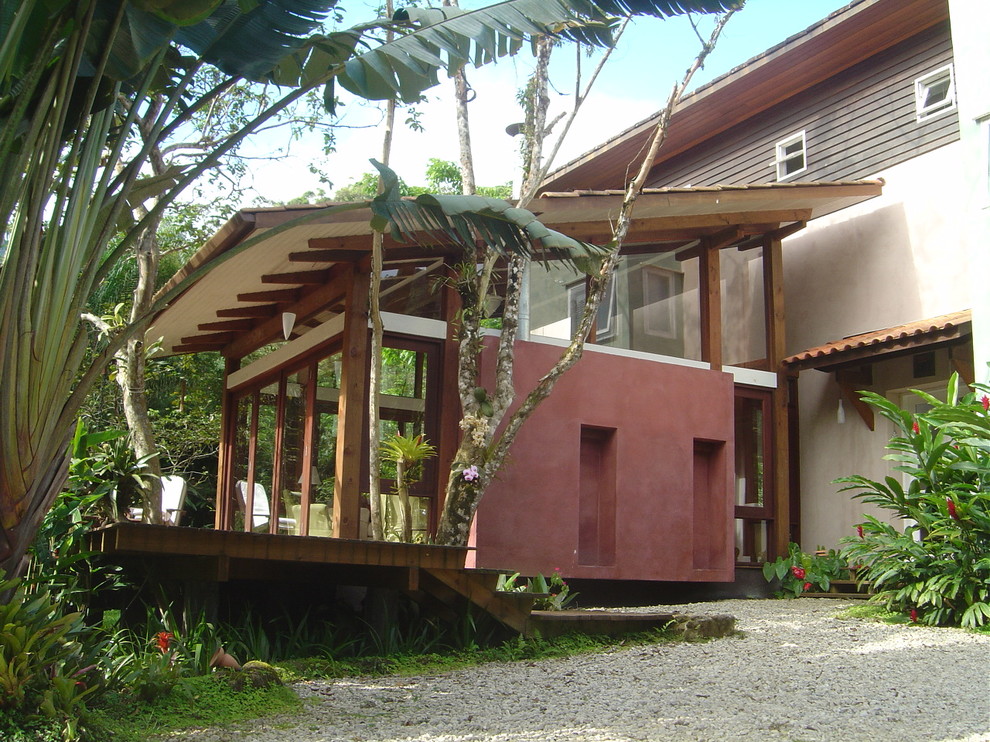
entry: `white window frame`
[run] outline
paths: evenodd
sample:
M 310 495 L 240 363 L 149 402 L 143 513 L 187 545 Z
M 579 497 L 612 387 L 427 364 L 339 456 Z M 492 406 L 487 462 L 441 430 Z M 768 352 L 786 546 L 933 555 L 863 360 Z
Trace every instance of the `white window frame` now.
M 597 310 L 595 332 L 596 342 L 613 338 L 616 332 L 616 297 L 614 289 L 615 276 L 608 283 L 605 294 Z M 579 305 L 583 308 L 587 297 L 586 279 L 582 279 L 567 285 L 567 298 L 568 316 L 571 322 L 571 336 L 573 336 L 576 323 L 580 322 L 580 315 L 575 316 L 572 312 L 572 308 Z
M 944 66 L 915 79 L 914 84 L 916 111 L 916 119 L 919 123 L 956 109 L 956 96 L 953 65 L 949 64 Z M 947 80 L 948 84 L 945 96 L 935 103 L 926 105 L 926 101 L 929 91 L 937 84 Z
M 676 305 L 678 272 L 669 269 L 656 266 L 647 265 L 642 267 L 643 295 L 643 325 L 644 331 L 648 336 L 676 339 L 678 332 Z M 667 281 L 668 289 L 668 296 L 659 300 L 650 302 L 650 281 L 655 278 L 662 278 Z M 664 317 L 664 322 L 650 321 L 662 312 Z M 662 301 L 664 306 L 655 308 L 655 312 L 650 310 L 653 304 L 660 304 Z
M 805 129 L 775 143 L 775 161 L 777 181 L 784 181 L 808 170 L 807 143 Z M 799 169 L 787 171 L 788 163 L 794 160 L 800 155 L 802 165 Z M 787 148 L 799 142 L 801 150 L 788 153 Z

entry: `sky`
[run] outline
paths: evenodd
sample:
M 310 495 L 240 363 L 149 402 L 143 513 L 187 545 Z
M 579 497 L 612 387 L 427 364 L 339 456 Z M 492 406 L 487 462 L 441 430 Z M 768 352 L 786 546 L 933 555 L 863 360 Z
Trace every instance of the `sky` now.
M 579 114 L 551 169 L 561 166 L 659 110 L 700 49 L 700 43 L 686 19 L 635 19 L 615 49 Z M 275 202 L 291 200 L 321 187 L 317 176 L 310 173 L 309 163 L 316 165 L 332 183 L 331 192 L 372 170 L 369 158 L 381 159 L 382 115 L 379 107 L 345 97 L 335 153 L 323 155 L 318 136 L 292 142 L 288 155 L 271 162 L 256 161 L 251 170 L 254 193 Z M 515 92 L 525 85 L 532 61 L 528 51 L 481 68 L 468 70 L 468 81 L 477 94 L 469 109 L 477 184 L 494 185 L 517 179 L 519 140 L 506 134 L 505 127 L 522 119 Z M 704 84 L 848 4 L 845 0 L 750 0 L 730 21 L 705 66 L 692 80 L 691 89 Z M 458 152 L 451 82 L 446 80 L 426 93 L 429 102 L 417 106 L 423 131 L 414 131 L 401 124 L 406 115 L 400 108 L 392 153 L 391 167 L 409 184 L 423 184 L 429 158 L 458 160 Z M 551 73 L 551 120 L 556 113 L 570 110 L 574 96 L 575 47 L 556 48 Z M 371 3 L 347 3 L 355 22 L 374 17 Z M 283 134 L 256 143 L 257 155 L 285 147 Z M 580 63 L 586 77 L 594 67 L 597 59 L 584 57 Z M 461 6 L 469 9 L 492 3 L 462 1 Z M 701 31 L 707 37 L 713 23 L 702 20 Z

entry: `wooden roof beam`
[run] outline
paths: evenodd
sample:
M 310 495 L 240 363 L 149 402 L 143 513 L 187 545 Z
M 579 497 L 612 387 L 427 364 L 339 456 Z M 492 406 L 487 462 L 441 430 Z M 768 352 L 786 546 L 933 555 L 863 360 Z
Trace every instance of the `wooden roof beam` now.
M 237 294 L 237 301 L 242 302 L 275 302 L 279 304 L 290 303 L 297 301 L 299 297 L 299 289 L 281 289 L 276 290 L 249 292 L 241 294 Z
M 267 318 L 273 316 L 277 310 L 277 304 L 270 304 L 266 305 L 260 305 L 237 307 L 216 310 L 216 316 L 219 318 Z
M 284 272 L 286 273 L 268 274 L 262 275 L 261 279 L 262 283 L 269 284 L 287 284 L 310 285 L 319 285 L 325 283 L 328 277 L 328 269 L 316 269 L 318 270 Z
M 202 323 L 197 326 L 197 329 L 201 331 L 241 332 L 251 329 L 255 323 L 253 319 L 235 319 L 230 320 Z
M 744 230 L 742 226 L 736 225 L 702 238 L 697 245 L 680 251 L 675 254 L 675 260 L 682 261 L 696 257 L 706 250 L 719 250 L 732 245 L 744 236 Z
M 292 303 L 282 307 L 282 311 L 291 312 L 297 314 L 296 325 L 302 325 L 315 315 L 329 308 L 339 301 L 347 293 L 344 277 L 350 273 L 350 264 L 340 263 L 327 270 L 328 277 L 325 283 L 313 287 L 308 293 L 302 293 L 298 290 L 292 290 L 293 295 L 300 297 Z M 240 358 L 260 347 L 280 337 L 283 333 L 280 312 L 256 325 L 249 331 L 231 340 L 223 350 L 224 355 L 231 358 Z
M 175 355 L 192 353 L 221 351 L 225 345 L 221 343 L 188 343 L 174 346 L 171 352 Z
M 218 344 L 222 345 L 229 342 L 235 338 L 235 333 L 231 332 L 220 332 L 211 334 L 183 337 L 179 340 L 181 345 L 192 344 Z

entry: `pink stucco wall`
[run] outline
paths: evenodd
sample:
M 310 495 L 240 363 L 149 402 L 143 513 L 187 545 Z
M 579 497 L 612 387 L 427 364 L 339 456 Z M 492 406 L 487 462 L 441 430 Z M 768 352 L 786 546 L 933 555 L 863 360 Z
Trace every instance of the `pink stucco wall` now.
M 547 574 L 559 567 L 565 576 L 585 578 L 686 581 L 731 581 L 733 577 L 732 491 L 733 381 L 725 373 L 587 351 L 522 429 L 499 476 L 487 492 L 477 514 L 474 539 L 477 566 Z M 516 389 L 529 390 L 559 355 L 560 348 L 538 343 L 517 343 Z M 487 356 L 489 380 L 493 353 Z

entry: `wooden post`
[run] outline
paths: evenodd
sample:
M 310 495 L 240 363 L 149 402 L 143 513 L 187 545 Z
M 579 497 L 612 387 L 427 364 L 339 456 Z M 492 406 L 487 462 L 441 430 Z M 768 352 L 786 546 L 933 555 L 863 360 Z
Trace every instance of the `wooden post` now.
M 438 423 L 437 462 L 437 478 L 433 510 L 430 520 L 430 530 L 435 533 L 440 513 L 444 505 L 448 474 L 459 444 L 460 432 L 459 425 L 461 410 L 461 404 L 458 389 L 459 345 L 457 338 L 457 318 L 461 308 L 460 296 L 452 286 L 444 284 L 442 289 L 443 315 L 446 322 L 446 338 L 443 344 L 438 399 L 440 409 Z M 454 268 L 448 265 L 447 271 L 452 272 Z
M 786 554 L 790 540 L 789 449 L 788 409 L 787 405 L 788 385 L 787 373 L 782 364 L 786 354 L 782 253 L 782 243 L 779 237 L 766 235 L 763 246 L 763 261 L 768 368 L 777 374 L 777 385 L 772 394 L 771 407 L 773 439 L 773 464 L 774 524 L 772 541 L 777 555 Z
M 231 393 L 227 389 L 227 378 L 240 367 L 240 358 L 224 358 L 225 363 L 221 409 L 221 443 L 218 453 L 215 528 L 221 530 L 230 528 L 232 520 L 232 499 L 236 496 L 233 491 L 233 460 L 236 449 L 237 405 L 233 402 Z
M 352 265 L 346 292 L 340 393 L 338 411 L 338 426 L 336 456 L 336 472 L 334 488 L 333 536 L 339 538 L 358 539 L 360 531 L 360 502 L 364 420 L 368 405 L 369 351 L 369 298 L 370 270 L 369 259 Z
M 701 344 L 702 360 L 708 362 L 712 370 L 722 370 L 722 344 L 720 276 L 720 266 L 719 247 L 703 241 L 699 251 L 699 263 Z

